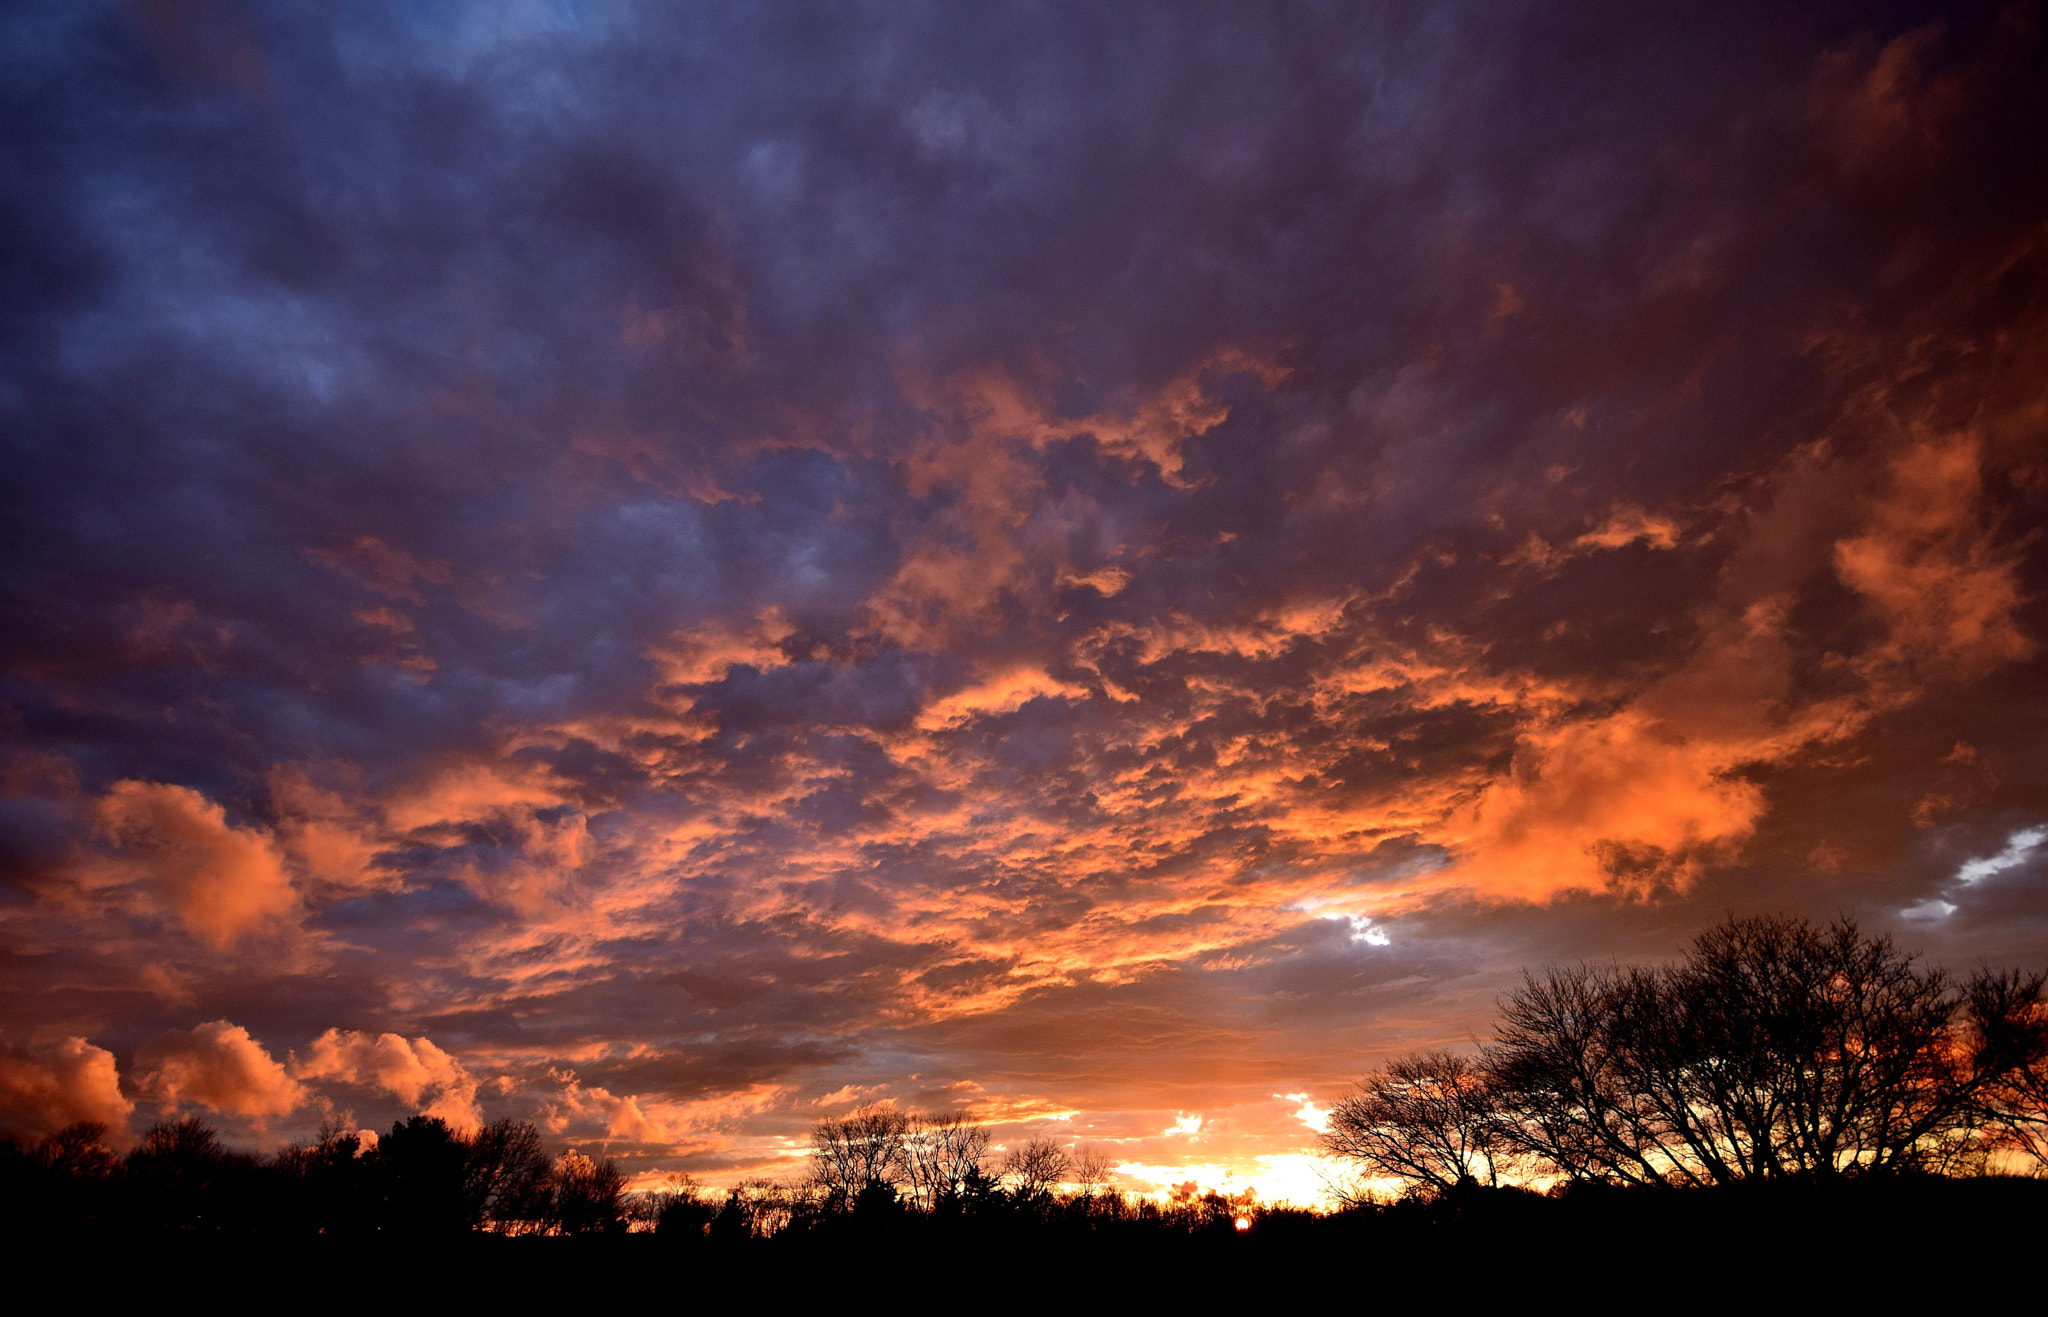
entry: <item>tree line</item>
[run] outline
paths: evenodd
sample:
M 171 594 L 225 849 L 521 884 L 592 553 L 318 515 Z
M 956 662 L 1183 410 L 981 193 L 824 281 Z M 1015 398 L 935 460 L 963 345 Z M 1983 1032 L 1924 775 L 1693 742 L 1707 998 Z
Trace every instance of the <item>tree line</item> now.
M 1960 980 L 1843 919 L 1824 927 L 1788 917 L 1730 918 L 1698 936 L 1678 962 L 1665 966 L 1557 967 L 1531 974 L 1503 1001 L 1492 1039 L 1470 1057 L 1439 1050 L 1399 1057 L 1368 1076 L 1331 1111 L 1322 1146 L 1333 1158 L 1426 1195 L 1466 1186 L 1547 1179 L 1563 1185 L 1699 1186 L 1906 1171 L 1951 1175 L 2011 1165 L 2048 1165 L 2048 1018 L 2042 973 L 1981 970 Z
M 750 1179 L 716 1195 L 682 1175 L 657 1192 L 631 1193 L 617 1164 L 571 1152 L 551 1158 L 535 1125 L 503 1119 L 466 1132 L 428 1115 L 401 1121 L 372 1143 L 338 1126 L 267 1157 L 228 1148 L 210 1126 L 194 1117 L 157 1123 L 124 1157 L 109 1149 L 105 1125 L 75 1124 L 28 1145 L 0 1143 L 0 1212 L 15 1229 L 410 1238 L 441 1238 L 485 1232 L 514 1236 L 594 1236 L 647 1230 L 670 1240 L 746 1241 L 926 1221 L 998 1228 L 1065 1223 L 1095 1229 L 1121 1224 L 1184 1233 L 1228 1229 L 1254 1205 L 1250 1193 L 1226 1196 L 1183 1183 L 1159 1203 L 1111 1190 L 1112 1164 L 1100 1151 L 1068 1148 L 1046 1138 L 1029 1139 L 997 1154 L 988 1127 L 961 1115 L 921 1116 L 877 1105 L 815 1124 L 805 1171 L 791 1180 Z
M 435 1117 L 417 1116 L 395 1125 L 369 1148 L 356 1132 L 326 1127 L 313 1144 L 288 1146 L 269 1158 L 229 1149 L 207 1123 L 191 1118 L 159 1122 L 123 1157 L 107 1148 L 105 1125 L 75 1124 L 27 1146 L 0 1144 L 0 1207 L 18 1227 L 53 1228 L 443 1237 L 488 1230 L 504 1234 L 599 1234 L 623 1232 L 640 1204 L 626 1193 L 626 1179 L 610 1159 L 594 1161 L 574 1152 L 550 1158 L 539 1131 L 527 1121 L 501 1120 L 464 1132 Z
M 791 1180 L 756 1178 L 733 1186 L 721 1200 L 689 1184 L 653 1197 L 649 1211 L 660 1234 L 731 1240 L 829 1234 L 843 1226 L 873 1228 L 952 1225 L 985 1229 L 1050 1226 L 1098 1230 L 1125 1227 L 1177 1233 L 1233 1230 L 1238 1220 L 1257 1210 L 1255 1193 L 1221 1194 L 1189 1182 L 1176 1186 L 1161 1200 L 1128 1195 L 1113 1187 L 1114 1161 L 1100 1149 L 1065 1146 L 1047 1137 L 1030 1138 L 999 1152 L 988 1126 L 961 1114 L 918 1114 L 874 1103 L 813 1125 L 805 1170 Z

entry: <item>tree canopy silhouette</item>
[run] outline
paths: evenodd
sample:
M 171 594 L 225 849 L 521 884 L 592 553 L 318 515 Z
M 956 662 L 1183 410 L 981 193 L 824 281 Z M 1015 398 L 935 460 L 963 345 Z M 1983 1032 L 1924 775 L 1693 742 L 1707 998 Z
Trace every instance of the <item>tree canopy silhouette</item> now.
M 1442 1191 L 1477 1182 L 1497 1183 L 1503 1142 L 1492 1088 L 1471 1059 L 1441 1051 L 1402 1056 L 1360 1082 L 1357 1092 L 1333 1106 L 1321 1141 L 1325 1152 L 1359 1161 L 1377 1173 Z
M 1565 1180 L 1698 1185 L 1908 1169 L 1947 1172 L 2011 1146 L 2039 1155 L 2048 1025 L 2043 1019 L 2044 975 L 1982 971 L 1961 982 L 1845 918 L 1823 927 L 1793 917 L 1759 916 L 1727 919 L 1699 935 L 1676 963 L 1657 967 L 1557 967 L 1529 975 L 1504 1001 L 1493 1039 L 1475 1062 L 1440 1052 L 1398 1059 L 1362 1081 L 1357 1093 L 1334 1109 L 1324 1149 L 1426 1191 L 1496 1176 L 1507 1158 L 1520 1157 Z

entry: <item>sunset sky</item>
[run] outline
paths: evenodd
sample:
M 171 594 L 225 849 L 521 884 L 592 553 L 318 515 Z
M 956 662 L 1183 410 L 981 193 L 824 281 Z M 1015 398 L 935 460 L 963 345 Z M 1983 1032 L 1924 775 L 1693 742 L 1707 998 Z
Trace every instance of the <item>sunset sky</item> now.
M 812 1123 L 877 1099 L 1109 1149 L 1133 1191 L 1187 1179 L 1309 1199 L 1317 1112 L 1390 1054 L 1476 1044 L 1524 965 L 1661 958 L 1726 913 L 1848 914 L 1955 968 L 2048 963 L 2048 48 L 2039 11 L 2026 5 L 236 4 L 51 0 L 0 17 L 0 1134 L 104 1119 L 122 1144 L 166 1114 L 200 1114 L 245 1148 L 428 1112 L 462 1123 L 513 1115 L 640 1175 L 787 1175 Z

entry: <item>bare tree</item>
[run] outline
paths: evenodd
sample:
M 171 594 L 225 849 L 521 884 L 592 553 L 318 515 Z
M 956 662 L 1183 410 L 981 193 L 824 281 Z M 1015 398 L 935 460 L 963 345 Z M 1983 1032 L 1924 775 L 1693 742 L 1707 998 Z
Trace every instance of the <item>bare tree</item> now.
M 2010 1129 L 2015 1088 L 2048 1028 L 2027 1023 L 2043 989 L 2040 976 L 1980 975 L 1963 986 L 1845 918 L 1823 928 L 1787 917 L 1731 918 L 1701 934 L 1674 966 L 1603 971 L 1581 967 L 1532 976 L 1507 1000 L 1484 1066 L 1503 1105 L 1505 1137 L 1569 1178 L 1694 1184 L 1901 1167 L 1947 1169 L 1984 1149 L 1987 1127 Z
M 60 1177 L 78 1180 L 102 1180 L 114 1174 L 120 1162 L 106 1146 L 107 1125 L 97 1122 L 81 1122 L 66 1126 L 46 1136 L 35 1145 L 30 1155 L 39 1168 Z
M 202 1219 L 219 1216 L 210 1209 L 231 1169 L 232 1155 L 221 1143 L 214 1128 L 191 1117 L 172 1121 L 161 1121 L 147 1130 L 125 1159 L 123 1182 L 144 1219 L 155 1225 L 183 1229 L 198 1228 Z
M 644 1217 L 651 1222 L 656 1233 L 670 1239 L 691 1239 L 703 1236 L 718 1211 L 717 1201 L 709 1196 L 695 1177 L 686 1173 L 673 1173 L 664 1182 L 662 1188 L 645 1196 Z
M 0 1194 L 5 1200 L 0 1207 L 16 1224 L 33 1220 L 46 1229 L 60 1221 L 82 1231 L 91 1231 L 90 1220 L 109 1204 L 109 1191 L 115 1189 L 120 1162 L 105 1145 L 106 1125 L 95 1122 L 73 1123 L 49 1134 L 27 1149 L 18 1150 L 10 1143 L 0 1142 Z M 9 1174 L 10 1169 L 26 1169 L 27 1176 Z
M 352 1123 L 329 1116 L 323 1120 L 312 1145 L 288 1145 L 277 1152 L 271 1163 L 281 1190 L 280 1219 L 312 1233 L 353 1233 L 367 1228 L 374 1209 L 362 1139 Z
M 549 1216 L 549 1181 L 551 1166 L 538 1129 L 528 1122 L 503 1119 L 486 1124 L 470 1138 L 465 1170 L 465 1193 L 472 1222 L 505 1234 L 535 1233 L 544 1228 Z
M 902 1169 L 914 1202 L 928 1211 L 944 1200 L 957 1198 L 968 1179 L 979 1175 L 991 1141 L 987 1128 L 959 1114 L 926 1116 L 908 1116 L 902 1144 Z
M 1076 1147 L 1072 1154 L 1071 1179 L 1084 1198 L 1092 1199 L 1109 1185 L 1115 1169 L 1116 1159 L 1099 1147 Z
M 1897 948 L 1888 937 L 1865 937 L 1851 919 L 1818 928 L 1798 919 L 1763 917 L 1725 921 L 1699 936 L 1681 963 L 1650 976 L 1638 1008 L 1620 1013 L 1616 1040 L 1630 1078 L 1653 1097 L 1659 1118 L 1683 1144 L 1690 1167 L 1716 1181 L 1904 1167 L 1944 1169 L 1980 1144 L 1980 1096 L 2007 1067 L 1990 1035 L 1970 1024 L 1970 990 Z
M 711 1236 L 729 1241 L 773 1236 L 800 1220 L 814 1216 L 821 1206 L 821 1191 L 813 1178 L 794 1185 L 765 1178 L 756 1178 L 734 1185 L 709 1226 Z
M 905 1141 L 911 1125 L 908 1116 L 890 1107 L 868 1104 L 842 1118 L 821 1120 L 812 1130 L 811 1177 L 832 1210 L 849 1209 L 860 1193 L 871 1185 L 894 1186 L 903 1182 L 907 1174 Z
M 2048 1004 L 2043 1001 L 2048 974 L 1985 971 L 1975 975 L 1966 988 L 1967 1027 L 1975 1070 L 1987 1077 L 1978 1087 L 1978 1112 L 1993 1148 L 2017 1152 L 2032 1162 L 2037 1174 L 2048 1169 Z
M 1415 1188 L 1439 1192 L 1481 1181 L 1495 1183 L 1503 1151 L 1492 1092 L 1479 1068 L 1469 1059 L 1442 1050 L 1399 1057 L 1359 1082 L 1356 1092 L 1334 1106 L 1321 1141 L 1327 1154 L 1359 1162 L 1381 1175 L 1400 1179 Z
M 1022 1205 L 1041 1207 L 1049 1202 L 1053 1191 L 1065 1180 L 1070 1168 L 1070 1159 L 1065 1149 L 1051 1139 L 1038 1137 L 1026 1141 L 1007 1152 L 1003 1162 L 1004 1174 L 1012 1181 L 1014 1199 Z
M 1569 1178 L 1660 1184 L 1666 1177 L 1647 1104 L 1624 1081 L 1611 1050 L 1618 973 L 1579 965 L 1525 976 L 1524 985 L 1504 1002 L 1493 1045 L 1483 1050 L 1482 1067 L 1501 1115 L 1500 1134 L 1513 1149 L 1535 1157 Z
M 572 1150 L 556 1162 L 553 1174 L 555 1225 L 565 1235 L 609 1234 L 620 1233 L 625 1229 L 624 1195 L 625 1178 L 609 1158 L 596 1162 Z

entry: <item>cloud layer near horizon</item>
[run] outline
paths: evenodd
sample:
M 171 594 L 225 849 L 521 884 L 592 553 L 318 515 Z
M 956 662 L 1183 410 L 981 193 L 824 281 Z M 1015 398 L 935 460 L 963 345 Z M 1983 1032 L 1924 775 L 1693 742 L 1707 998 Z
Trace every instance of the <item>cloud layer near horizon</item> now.
M 5 19 L 5 565 L 0 571 L 6 1032 L 0 1115 L 16 1131 L 197 1109 L 265 1139 L 338 1115 L 531 1116 L 562 1139 L 720 1178 L 768 1165 L 819 1115 L 871 1098 L 1057 1126 L 1121 1151 L 1135 1183 L 1182 1166 L 1285 1181 L 1322 1104 L 1377 1056 L 1483 1035 L 1493 998 L 1526 962 L 1661 955 L 1728 909 L 1852 913 L 1947 958 L 2038 961 L 2048 941 L 2040 854 L 2009 839 L 2046 820 L 2042 663 L 2048 349 L 2043 33 L 2025 9 L 1668 13 L 1346 5 L 1257 20 L 1233 7 L 932 8 L 252 11 L 212 4 L 26 8 Z

